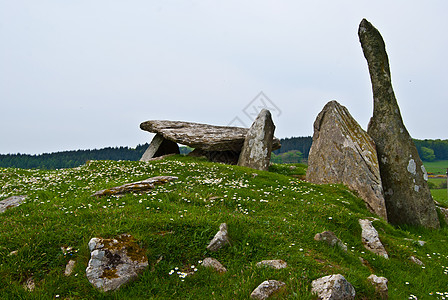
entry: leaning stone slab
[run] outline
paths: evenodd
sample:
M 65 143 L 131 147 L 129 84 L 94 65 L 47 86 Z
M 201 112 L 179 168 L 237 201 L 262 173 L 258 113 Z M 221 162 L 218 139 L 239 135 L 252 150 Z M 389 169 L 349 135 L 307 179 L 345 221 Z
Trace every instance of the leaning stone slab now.
M 388 284 L 388 279 L 384 277 L 379 277 L 373 274 L 367 278 L 370 283 L 374 286 L 377 293 L 380 297 L 382 299 L 388 299 L 388 289 L 387 282 Z
M 217 260 L 213 258 L 209 257 L 208 257 L 204 259 L 201 264 L 202 266 L 208 268 L 212 268 L 216 271 L 220 273 L 224 273 L 227 272 L 227 269 Z
M 371 221 L 367 219 L 359 219 L 359 223 L 362 229 L 362 242 L 365 248 L 373 253 L 374 253 L 387 259 L 389 258 L 387 253 L 384 247 L 379 238 L 378 232 L 377 231 L 373 226 Z
M 12 196 L 8 198 L 1 201 L 0 202 L 0 213 L 2 213 L 6 211 L 7 209 L 19 206 L 20 205 L 21 205 L 26 198 L 26 196 Z
M 405 224 L 422 226 L 430 228 L 439 228 L 440 226 L 434 202 L 427 184 L 428 176 L 412 139 L 403 122 L 398 104 L 392 87 L 389 63 L 384 41 L 379 32 L 371 23 L 363 19 L 359 26 L 358 34 L 365 57 L 367 61 L 372 85 L 374 104 L 373 114 L 368 126 L 368 132 L 375 142 L 378 154 L 380 170 L 388 216 L 388 221 L 393 224 Z
M 257 263 L 256 266 L 259 267 L 265 267 L 263 266 L 269 267 L 275 269 L 283 269 L 287 267 L 287 263 L 285 261 L 281 260 L 264 260 L 262 261 Z
M 339 274 L 335 274 L 319 278 L 311 282 L 312 288 L 311 292 L 317 295 L 318 299 L 323 300 L 350 300 L 355 299 L 355 290 L 351 283 L 346 280 L 343 276 Z
M 207 250 L 215 252 L 222 248 L 230 243 L 227 230 L 227 224 L 225 223 L 221 223 L 223 224 L 220 224 L 219 230 L 211 241 L 207 247 Z
M 160 134 L 166 139 L 183 145 L 187 145 L 193 148 L 198 148 L 207 151 L 227 151 L 227 150 L 240 152 L 246 136 L 248 132 L 247 128 L 224 126 L 219 126 L 204 124 L 190 122 L 159 120 L 150 120 L 140 124 L 140 128 L 145 131 Z M 281 145 L 278 139 L 274 137 L 273 146 L 273 150 L 279 149 Z
M 262 109 L 250 128 L 245 139 L 238 162 L 238 166 L 246 166 L 255 169 L 268 171 L 271 155 L 273 138 L 274 136 L 275 126 L 272 120 L 271 113 L 266 109 Z
M 267 280 L 263 282 L 251 293 L 250 298 L 253 299 L 258 299 L 260 300 L 267 299 L 274 294 L 280 291 L 285 285 L 283 282 L 275 280 Z
M 314 240 L 318 241 L 322 241 L 326 243 L 330 246 L 333 247 L 337 245 L 341 250 L 346 251 L 347 251 L 347 246 L 331 231 L 325 231 L 321 233 L 317 233 L 314 238 Z
M 166 139 L 161 135 L 160 134 L 156 134 L 147 149 L 143 155 L 140 160 L 145 162 L 149 161 L 154 158 L 159 157 L 166 155 L 173 154 L 179 154 L 180 152 L 179 147 L 176 143 Z
M 158 176 L 156 177 L 149 178 L 145 180 L 127 184 L 120 186 L 102 190 L 97 192 L 92 195 L 98 197 L 116 195 L 120 195 L 133 192 L 144 192 L 153 189 L 156 185 L 160 185 L 177 179 L 177 177 L 171 176 Z
M 86 274 L 89 282 L 97 288 L 105 292 L 118 289 L 122 285 L 137 278 L 138 274 L 148 266 L 148 261 L 143 249 L 138 246 L 132 236 L 128 235 L 120 235 L 118 238 L 112 239 L 92 238 L 89 242 L 89 248 L 91 252 L 91 257 L 86 270 Z
M 336 101 L 330 101 L 325 106 L 316 119 L 314 123 L 314 128 L 313 141 L 308 160 L 308 167 L 306 177 L 307 181 L 318 184 L 335 183 L 341 183 L 358 193 L 363 200 L 370 211 L 387 220 L 386 208 L 381 181 L 377 154 L 374 141 L 360 126 L 350 114 L 346 107 L 342 106 Z

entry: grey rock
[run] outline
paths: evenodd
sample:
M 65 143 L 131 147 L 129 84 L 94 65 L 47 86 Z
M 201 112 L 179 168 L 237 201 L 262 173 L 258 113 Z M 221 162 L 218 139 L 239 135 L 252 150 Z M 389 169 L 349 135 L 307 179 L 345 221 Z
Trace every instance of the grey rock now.
M 35 282 L 33 278 L 31 277 L 29 278 L 28 278 L 26 282 L 23 285 L 24 289 L 29 292 L 33 292 L 34 291 L 36 286 L 35 287 Z
M 149 178 L 145 180 L 127 184 L 102 190 L 95 192 L 92 196 L 100 197 L 105 196 L 116 195 L 120 195 L 133 192 L 144 192 L 155 188 L 156 185 L 160 185 L 177 179 L 177 177 L 171 176 L 158 176 L 156 177 Z
M 379 238 L 378 232 L 377 231 L 372 224 L 371 220 L 365 219 L 359 219 L 359 223 L 362 229 L 362 242 L 365 248 L 373 253 L 374 253 L 387 259 L 389 258 L 387 253 L 384 247 Z
M 267 280 L 263 282 L 251 293 L 250 298 L 253 299 L 258 299 L 260 300 L 267 299 L 274 294 L 280 291 L 285 285 L 283 282 L 275 280 Z
M 163 156 L 171 154 L 179 154 L 180 152 L 179 147 L 176 143 L 166 139 L 161 135 L 160 134 L 156 134 L 145 152 L 141 158 L 140 161 L 145 161 L 145 162 L 149 161 L 154 158 Z
M 207 247 L 208 250 L 213 252 L 217 251 L 230 243 L 227 230 L 227 224 L 225 223 L 221 223 L 223 224 L 220 224 L 219 230 L 211 241 Z
M 341 250 L 346 251 L 347 251 L 347 247 L 333 232 L 329 231 L 325 231 L 321 233 L 317 233 L 315 236 L 313 240 L 326 242 L 329 246 L 333 247 L 337 245 Z
M 122 285 L 137 278 L 138 274 L 148 266 L 148 261 L 143 249 L 138 246 L 132 236 L 128 235 L 121 235 L 114 239 L 110 239 L 94 238 L 89 241 L 89 248 L 91 251 L 91 255 L 86 272 L 89 282 L 97 288 L 105 292 L 118 289 Z
M 262 261 L 257 263 L 256 266 L 259 267 L 264 267 L 264 266 L 276 269 L 283 269 L 287 267 L 287 263 L 285 261 L 281 260 L 264 260 Z
M 1 201 L 0 202 L 0 213 L 2 213 L 6 211 L 6 210 L 10 208 L 17 207 L 23 203 L 26 198 L 26 196 L 12 196 L 8 198 Z
M 69 261 L 66 266 L 64 273 L 65 276 L 70 276 L 73 272 L 76 262 L 75 260 L 69 260 Z
M 382 299 L 388 299 L 388 289 L 387 282 L 388 284 L 388 279 L 384 277 L 379 277 L 373 274 L 367 278 L 370 283 L 374 286 L 377 293 L 380 297 Z
M 424 266 L 424 263 L 416 257 L 414 256 L 410 256 L 409 259 L 414 263 L 421 266 Z
M 247 128 L 224 126 L 219 126 L 204 124 L 190 122 L 159 120 L 150 120 L 140 124 L 140 128 L 143 130 L 162 135 L 165 139 L 181 144 L 207 151 L 228 151 L 226 150 L 240 152 L 247 134 L 248 130 Z M 273 150 L 281 148 L 280 141 L 276 138 L 274 138 L 273 145 Z
M 202 266 L 208 268 L 212 268 L 218 272 L 220 273 L 224 273 L 227 272 L 227 269 L 217 260 L 213 258 L 209 257 L 208 257 L 204 259 L 201 264 Z
M 343 276 L 338 274 L 322 277 L 311 282 L 312 288 L 311 292 L 317 295 L 318 299 L 325 300 L 350 300 L 355 298 L 356 293 L 354 288 Z
M 266 109 L 262 109 L 250 128 L 245 139 L 238 162 L 238 166 L 244 166 L 260 170 L 268 170 L 270 162 L 275 126 L 272 120 L 271 113 Z
M 313 142 L 310 151 L 308 161 L 308 167 L 306 177 L 307 181 L 318 184 L 337 183 L 341 183 L 358 193 L 363 200 L 370 211 L 387 220 L 386 208 L 381 181 L 377 154 L 374 141 L 360 126 L 353 118 L 347 109 L 336 101 L 329 101 L 316 118 L 314 126 Z
M 384 42 L 378 30 L 364 18 L 359 25 L 358 34 L 365 57 L 367 61 L 372 85 L 374 104 L 373 114 L 368 126 L 368 132 L 375 142 L 377 150 L 381 177 L 389 222 L 393 224 L 405 224 L 436 228 L 440 227 L 435 207 L 427 182 L 428 176 L 412 139 L 403 122 L 398 104 L 392 87 L 389 63 Z

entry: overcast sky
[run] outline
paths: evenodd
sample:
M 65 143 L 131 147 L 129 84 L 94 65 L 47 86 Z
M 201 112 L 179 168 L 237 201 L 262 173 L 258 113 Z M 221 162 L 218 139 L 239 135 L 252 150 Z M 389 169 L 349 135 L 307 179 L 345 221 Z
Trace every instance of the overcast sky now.
M 262 90 L 272 103 L 265 101 L 272 108 L 277 138 L 313 135 L 313 122 L 327 101 L 336 100 L 346 107 L 365 130 L 372 114 L 373 104 L 369 73 L 357 35 L 358 26 L 363 17 L 369 20 L 381 33 L 385 41 L 390 62 L 394 89 L 406 127 L 414 138 L 447 139 L 448 89 L 448 1 L 383 0 L 379 1 L 353 0 L 306 1 L 288 0 L 256 1 L 152 0 L 0 0 L 0 97 L 2 113 L 0 117 L 0 153 L 37 153 L 116 146 L 135 146 L 149 141 L 152 135 L 139 129 L 140 122 L 155 119 L 179 120 L 222 125 L 241 123 L 250 126 L 252 120 L 245 114 L 253 105 L 260 106 L 261 100 L 252 101 Z

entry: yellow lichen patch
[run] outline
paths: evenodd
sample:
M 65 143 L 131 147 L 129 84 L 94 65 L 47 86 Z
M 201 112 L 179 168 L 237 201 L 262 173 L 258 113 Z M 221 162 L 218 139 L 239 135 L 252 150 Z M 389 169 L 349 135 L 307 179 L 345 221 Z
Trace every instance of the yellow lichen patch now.
M 147 262 L 147 258 L 143 249 L 139 247 L 134 238 L 130 235 L 126 234 L 123 234 L 118 237 L 114 239 L 104 239 L 103 242 L 106 248 L 110 251 L 115 253 L 118 251 L 125 249 L 127 255 L 132 261 L 141 262 Z
M 100 277 L 100 278 L 104 278 L 109 279 L 117 278 L 120 277 L 116 274 L 117 270 L 114 268 L 112 269 L 104 269 L 103 273 Z

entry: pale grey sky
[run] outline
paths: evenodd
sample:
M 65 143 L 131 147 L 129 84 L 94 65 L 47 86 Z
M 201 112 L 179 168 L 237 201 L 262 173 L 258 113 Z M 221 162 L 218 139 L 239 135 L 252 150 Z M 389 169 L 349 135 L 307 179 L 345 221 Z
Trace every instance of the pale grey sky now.
M 2 111 L 0 119 L 0 153 L 37 153 L 116 146 L 134 146 L 150 141 L 151 135 L 138 129 L 140 122 L 153 119 L 181 120 L 220 125 L 226 125 L 236 118 L 249 126 L 251 122 L 243 110 L 262 90 L 282 113 L 274 115 L 277 138 L 312 135 L 314 119 L 327 102 L 334 99 L 344 105 L 365 130 L 372 113 L 372 95 L 367 65 L 358 40 L 357 29 L 362 18 L 369 20 L 382 34 L 388 51 L 394 88 L 404 121 L 411 135 L 416 138 L 448 138 L 446 122 L 448 110 L 448 58 L 448 2 L 444 0 L 435 1 L 391 0 L 370 1 L 362 0 L 321 1 L 273 0 L 242 1 L 134 0 L 81 0 L 71 1 L 49 0 L 0 0 L 0 95 Z

